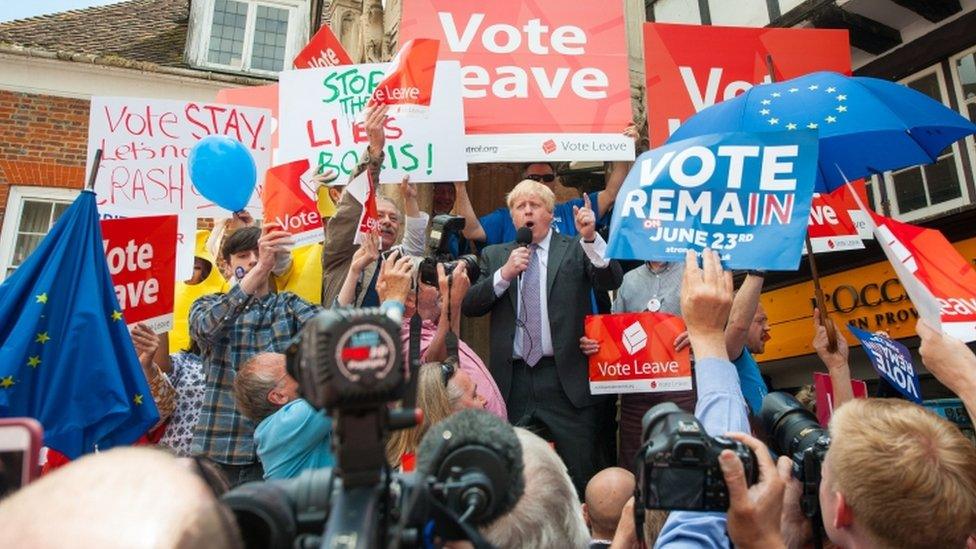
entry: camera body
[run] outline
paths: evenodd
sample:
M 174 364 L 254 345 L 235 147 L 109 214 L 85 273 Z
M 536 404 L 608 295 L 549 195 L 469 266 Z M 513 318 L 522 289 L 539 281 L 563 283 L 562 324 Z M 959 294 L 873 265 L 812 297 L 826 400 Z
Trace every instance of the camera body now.
M 451 249 L 452 242 L 465 242 L 462 233 L 465 226 L 465 221 L 463 217 L 446 214 L 440 214 L 433 218 L 427 244 L 427 255 L 419 264 L 419 278 L 422 283 L 434 286 L 438 286 L 437 265 L 443 263 L 445 275 L 450 275 L 459 263 L 465 263 L 468 277 L 473 284 L 480 276 L 480 269 L 477 258 L 472 254 L 457 255 Z
M 643 504 L 646 509 L 657 509 L 726 512 L 729 505 L 728 491 L 718 461 L 720 453 L 727 449 L 733 451 L 743 463 L 747 484 L 753 485 L 758 479 L 758 467 L 755 455 L 751 449 L 740 442 L 722 437 L 710 437 L 698 419 L 669 402 L 652 407 L 642 419 L 642 446 L 638 456 L 638 485 L 642 494 Z
M 443 445 L 433 440 L 425 454 L 418 453 L 418 464 L 424 458 L 432 463 L 413 474 L 392 473 L 384 452 L 389 431 L 417 426 L 421 417 L 415 409 L 390 408 L 390 403 L 403 397 L 406 377 L 403 364 L 399 320 L 380 309 L 328 309 L 307 322 L 301 333 L 286 350 L 287 372 L 299 382 L 299 394 L 315 407 L 328 410 L 333 419 L 333 449 L 337 458 L 335 467 L 303 471 L 298 478 L 247 483 L 224 494 L 221 499 L 233 510 L 247 548 L 282 549 L 293 547 L 343 547 L 359 549 L 418 547 L 427 535 L 438 535 L 448 539 L 482 540 L 473 527 L 508 510 L 521 494 L 521 486 L 512 477 L 522 473 L 521 452 L 515 432 L 509 425 L 483 411 L 477 417 L 466 417 L 463 412 L 439 423 L 431 432 L 439 432 L 453 424 L 456 432 L 443 435 Z M 499 432 L 491 421 L 502 424 L 508 430 Z
M 805 515 L 811 518 L 820 517 L 819 496 L 819 488 L 821 480 L 821 469 L 830 445 L 829 432 L 822 428 L 813 414 L 802 406 L 793 396 L 783 392 L 771 392 L 764 398 L 760 416 L 767 431 L 771 436 L 773 452 L 788 456 L 793 460 L 793 476 L 802 484 L 801 507 Z

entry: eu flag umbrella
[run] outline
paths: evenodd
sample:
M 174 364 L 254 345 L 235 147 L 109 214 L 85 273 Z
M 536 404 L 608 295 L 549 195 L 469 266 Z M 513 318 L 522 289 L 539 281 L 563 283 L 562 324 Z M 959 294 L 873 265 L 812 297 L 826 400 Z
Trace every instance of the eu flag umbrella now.
M 156 423 L 159 417 L 117 301 L 104 252 L 94 193 L 86 190 L 68 208 L 37 248 L 0 287 L 0 417 L 33 417 L 43 425 L 45 444 L 73 459 L 96 448 L 104 449 L 133 442 Z
M 737 97 L 714 105 L 701 111 L 682 124 L 670 138 L 669 142 L 713 133 L 817 130 L 819 144 L 818 173 L 814 189 L 819 192 L 830 192 L 852 180 L 891 170 L 935 162 L 941 151 L 959 139 L 976 133 L 976 125 L 937 101 L 904 85 L 867 77 L 850 77 L 832 72 L 816 72 L 785 81 L 755 86 Z M 827 321 L 822 290 L 808 235 L 807 240 L 808 256 L 818 304 L 825 326 Z M 836 348 L 833 332 L 829 332 L 831 351 Z
M 819 135 L 819 172 L 815 189 L 819 192 L 830 192 L 852 180 L 888 171 L 936 161 L 941 151 L 954 142 L 976 132 L 976 124 L 931 98 L 904 85 L 867 77 L 849 77 L 833 72 L 816 72 L 786 81 L 755 86 L 737 97 L 714 105 L 701 111 L 682 124 L 671 137 L 669 142 L 711 133 L 785 131 L 816 129 Z

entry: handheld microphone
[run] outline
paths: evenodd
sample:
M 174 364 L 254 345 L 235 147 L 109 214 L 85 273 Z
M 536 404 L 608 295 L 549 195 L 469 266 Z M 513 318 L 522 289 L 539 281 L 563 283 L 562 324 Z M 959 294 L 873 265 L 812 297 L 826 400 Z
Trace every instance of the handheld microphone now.
M 461 517 L 461 521 L 475 526 L 488 524 L 512 509 L 523 494 L 524 486 L 522 448 L 513 428 L 496 416 L 483 410 L 468 409 L 455 414 L 431 427 L 422 439 L 417 451 L 417 471 L 421 476 L 434 476 L 440 489 L 435 491 L 435 496 Z
M 522 226 L 517 230 L 516 237 L 516 242 L 519 247 L 526 247 L 530 245 L 533 237 L 531 228 L 527 226 Z M 521 282 L 522 274 L 521 271 L 518 276 L 519 283 Z

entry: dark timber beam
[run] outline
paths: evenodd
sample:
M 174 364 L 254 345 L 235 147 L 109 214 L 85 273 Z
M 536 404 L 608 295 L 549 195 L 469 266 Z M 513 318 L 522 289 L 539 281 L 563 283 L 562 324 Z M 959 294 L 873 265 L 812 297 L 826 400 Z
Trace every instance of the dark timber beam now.
M 901 36 L 899 31 L 874 20 L 855 13 L 845 11 L 831 3 L 822 7 L 811 16 L 810 21 L 816 28 L 844 28 L 849 30 L 851 45 L 873 54 L 879 54 L 889 50 L 901 44 Z
M 962 8 L 959 0 L 890 0 L 896 4 L 914 12 L 931 22 L 938 22 L 950 16 L 960 12 Z

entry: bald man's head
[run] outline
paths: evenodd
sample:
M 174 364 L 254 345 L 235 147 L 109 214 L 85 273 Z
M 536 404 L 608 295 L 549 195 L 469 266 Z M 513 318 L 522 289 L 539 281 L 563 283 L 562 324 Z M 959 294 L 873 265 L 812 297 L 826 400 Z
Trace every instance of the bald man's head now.
M 635 476 L 624 468 L 612 467 L 601 471 L 594 476 L 587 485 L 585 493 L 584 516 L 594 539 L 612 539 L 621 515 L 622 510 L 628 499 L 633 495 L 635 486 Z

